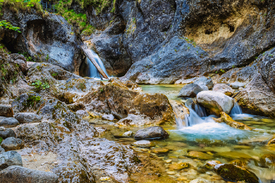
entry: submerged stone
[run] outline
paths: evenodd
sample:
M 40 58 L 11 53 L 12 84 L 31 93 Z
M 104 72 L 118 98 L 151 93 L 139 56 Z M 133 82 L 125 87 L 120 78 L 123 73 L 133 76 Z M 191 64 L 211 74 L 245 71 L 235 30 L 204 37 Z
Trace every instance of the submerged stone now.
M 169 149 L 165 148 L 156 148 L 152 149 L 152 152 L 158 154 L 163 154 L 169 152 Z
M 133 145 L 139 147 L 143 147 L 144 149 L 144 147 L 148 148 L 154 146 L 153 143 L 147 140 L 139 140 L 141 141 L 134 142 Z
M 265 155 L 264 155 L 260 158 L 260 162 L 261 166 L 266 167 L 274 167 L 275 165 L 275 154 L 267 154 Z
M 221 164 L 223 165 L 218 165 L 215 167 L 217 174 L 221 176 L 224 180 L 229 181 L 235 182 L 239 181 L 243 181 L 251 183 L 259 183 L 259 178 L 252 172 L 244 168 L 237 166 L 236 166 L 232 164 Z
M 176 170 L 181 170 L 187 168 L 191 167 L 190 166 L 190 164 L 189 163 L 185 163 L 181 162 L 182 163 L 174 163 L 170 165 L 169 166 L 169 170 L 173 170 L 171 171 Z
M 169 137 L 169 135 L 163 128 L 158 126 L 153 126 L 155 127 L 150 127 L 143 129 L 137 131 L 134 137 L 136 140 L 145 139 L 149 140 L 158 139 L 165 139 Z
M 202 152 L 196 151 L 191 151 L 186 155 L 192 158 L 196 158 L 204 160 L 213 159 L 213 156 Z

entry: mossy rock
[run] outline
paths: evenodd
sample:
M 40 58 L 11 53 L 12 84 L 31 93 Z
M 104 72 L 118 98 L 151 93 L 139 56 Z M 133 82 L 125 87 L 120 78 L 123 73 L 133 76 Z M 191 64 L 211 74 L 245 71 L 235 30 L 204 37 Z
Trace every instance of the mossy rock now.
M 221 176 L 225 181 L 237 182 L 238 181 L 244 181 L 248 183 L 259 183 L 259 178 L 252 172 L 244 168 L 237 166 L 236 166 L 232 164 L 222 164 L 224 165 L 220 165 L 216 170 L 217 174 Z

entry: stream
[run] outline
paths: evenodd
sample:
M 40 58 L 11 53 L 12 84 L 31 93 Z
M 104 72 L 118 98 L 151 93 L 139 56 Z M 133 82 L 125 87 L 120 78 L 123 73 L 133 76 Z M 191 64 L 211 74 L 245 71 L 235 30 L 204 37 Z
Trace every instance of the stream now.
M 178 180 L 190 182 L 192 180 L 199 178 L 209 180 L 209 182 L 226 182 L 214 172 L 203 168 L 207 161 L 212 160 L 216 160 L 225 163 L 231 163 L 245 167 L 256 174 L 260 178 L 262 183 L 272 183 L 275 179 L 275 170 L 274 165 L 264 166 L 260 163 L 262 155 L 275 154 L 275 146 L 265 146 L 275 132 L 275 120 L 265 117 L 242 113 L 240 108 L 235 104 L 230 116 L 235 120 L 243 123 L 251 127 L 256 128 L 252 131 L 248 131 L 236 129 L 229 126 L 224 123 L 216 123 L 210 116 L 206 116 L 205 111 L 198 106 L 195 110 L 190 110 L 190 115 L 185 125 L 181 124 L 165 126 L 161 126 L 171 135 L 165 140 L 154 140 L 155 147 L 147 148 L 132 147 L 138 152 L 148 152 L 158 157 L 164 161 L 168 175 Z M 187 101 L 177 97 L 182 85 L 141 85 L 143 92 L 150 93 L 161 93 L 166 95 L 170 101 L 181 101 L 184 103 Z M 97 126 L 107 128 L 111 131 L 111 134 L 121 134 L 130 130 L 134 132 L 145 127 L 136 127 L 118 128 L 113 126 L 109 121 L 94 122 L 93 119 L 89 121 Z M 181 163 L 189 163 L 192 167 L 179 171 L 170 169 L 169 166 L 172 163 Z M 110 134 L 104 137 L 125 144 L 131 144 L 136 141 L 132 138 L 116 138 Z M 200 152 L 204 153 L 194 157 L 190 156 L 189 151 Z M 154 148 L 160 150 L 154 152 Z

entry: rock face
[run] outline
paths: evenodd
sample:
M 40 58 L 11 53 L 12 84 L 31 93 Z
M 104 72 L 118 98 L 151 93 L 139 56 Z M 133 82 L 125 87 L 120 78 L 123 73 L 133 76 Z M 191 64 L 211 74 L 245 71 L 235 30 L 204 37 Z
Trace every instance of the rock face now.
M 207 91 L 201 91 L 197 96 L 197 102 L 206 108 L 210 110 L 210 111 L 218 116 L 219 116 L 220 112 L 224 112 L 228 114 L 229 114 L 234 105 L 234 101 L 233 98 L 226 96 L 226 95 L 219 92 Z
M 31 123 L 40 122 L 42 119 L 42 117 L 34 113 L 17 113 L 14 117 L 21 123 Z
M 0 172 L 0 180 L 1 182 L 5 182 L 22 183 L 20 182 L 29 183 L 35 183 L 33 182 L 42 183 L 57 183 L 58 181 L 58 176 L 55 174 L 50 172 L 46 172 L 42 171 L 34 170 L 18 166 L 11 166 L 5 169 Z
M 23 166 L 21 155 L 15 151 L 7 151 L 9 152 L 0 153 L 0 170 L 2 170 L 10 166 L 14 165 Z
M 263 78 L 267 84 L 272 90 L 274 93 L 275 91 L 275 48 L 272 49 L 268 51 L 264 53 L 266 54 L 261 58 L 260 72 Z
M 256 74 L 252 81 L 247 85 L 245 89 L 240 92 L 235 98 L 237 99 L 240 106 L 245 109 L 252 111 L 257 114 L 273 117 L 275 117 L 275 101 L 274 97 L 275 95 L 262 78 L 261 74 Z
M 243 181 L 253 183 L 259 183 L 259 180 L 257 176 L 252 172 L 244 168 L 230 164 L 220 164 L 222 165 L 217 165 L 216 164 L 215 169 L 218 175 L 220 175 L 224 180 L 229 181 L 235 182 L 239 181 Z
M 9 150 L 16 150 L 20 149 L 24 147 L 24 144 L 22 140 L 18 138 L 13 137 L 10 137 L 6 138 L 6 139 L 2 141 L 1 145 L 6 151 Z
M 73 31 L 73 27 L 67 23 L 67 22 L 63 17 L 50 13 L 44 16 L 43 16 L 34 10 L 30 12 L 18 9 L 18 15 L 13 14 L 7 8 L 3 7 L 3 19 L 8 21 L 15 26 L 20 27 L 22 33 L 20 34 L 14 31 L 6 31 L 3 41 L 11 52 L 27 52 L 35 61 L 39 61 L 48 62 L 59 66 L 71 72 L 79 74 L 79 68 L 81 64 L 84 60 L 80 47 L 77 45 L 81 43 Z M 16 15 L 17 19 L 13 19 Z
M 165 139 L 169 137 L 169 134 L 161 127 L 156 126 L 154 127 L 150 127 L 143 129 L 137 131 L 134 137 L 137 140 L 145 139 L 149 140 L 158 139 Z
M 213 91 L 219 92 L 223 93 L 228 96 L 232 96 L 234 94 L 234 90 L 229 86 L 225 84 L 215 84 L 213 88 Z
M 8 105 L 0 105 L 0 116 L 11 117 L 13 117 L 13 113 L 14 115 L 12 107 Z
M 196 97 L 196 95 L 200 92 L 204 90 L 198 85 L 196 84 L 191 83 L 193 84 L 188 84 L 183 87 L 180 91 L 178 96 L 181 97 Z

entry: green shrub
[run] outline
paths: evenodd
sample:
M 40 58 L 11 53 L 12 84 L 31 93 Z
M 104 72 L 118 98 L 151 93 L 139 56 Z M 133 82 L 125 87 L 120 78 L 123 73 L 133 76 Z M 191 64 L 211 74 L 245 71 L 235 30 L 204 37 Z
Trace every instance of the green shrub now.
M 36 80 L 33 84 L 32 82 L 32 86 L 35 86 L 36 90 L 39 91 L 43 89 L 45 90 L 45 89 L 49 88 L 49 85 L 47 81 L 43 82 L 40 80 Z

